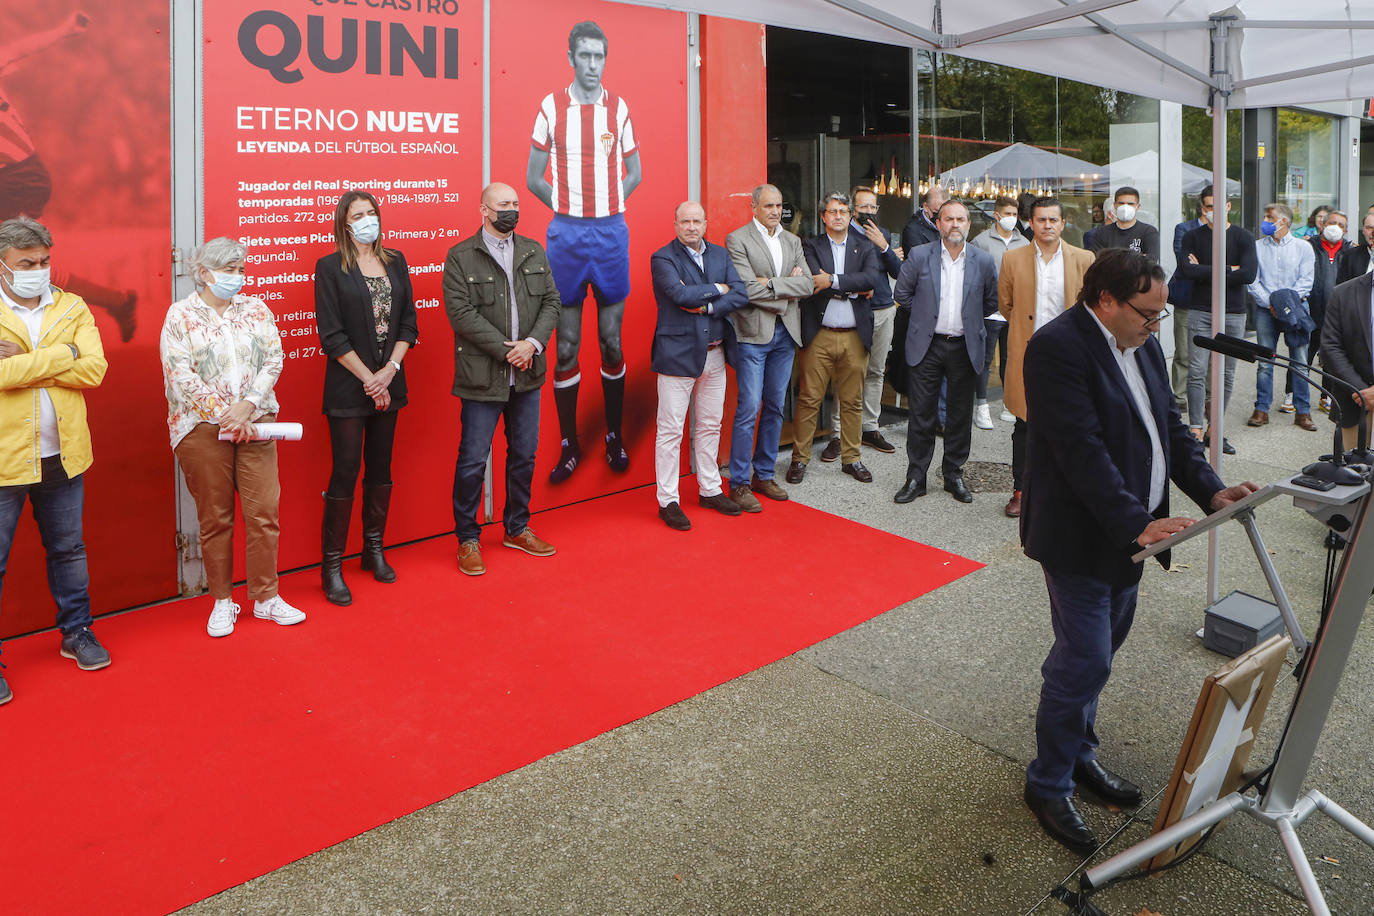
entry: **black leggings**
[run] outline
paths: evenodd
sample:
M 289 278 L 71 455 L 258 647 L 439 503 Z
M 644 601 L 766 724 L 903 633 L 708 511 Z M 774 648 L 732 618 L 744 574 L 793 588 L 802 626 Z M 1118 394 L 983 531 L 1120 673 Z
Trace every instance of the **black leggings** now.
M 361 417 L 328 417 L 332 456 L 332 471 L 326 495 L 337 498 L 350 498 L 353 494 L 360 469 L 365 460 L 366 469 L 364 485 L 386 485 L 391 483 L 391 457 L 398 410 Z

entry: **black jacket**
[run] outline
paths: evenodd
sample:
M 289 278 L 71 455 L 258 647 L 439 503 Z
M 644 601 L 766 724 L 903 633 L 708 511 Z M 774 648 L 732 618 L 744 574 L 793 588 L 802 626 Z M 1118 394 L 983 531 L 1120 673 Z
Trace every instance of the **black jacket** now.
M 888 280 L 878 260 L 876 248 L 861 234 L 849 228 L 846 241 L 845 268 L 840 274 L 840 287 L 824 289 L 800 302 L 802 346 L 808 346 L 820 330 L 827 305 L 836 294 L 861 293 L 877 289 L 880 284 L 888 286 Z M 803 240 L 803 251 L 812 274 L 826 273 L 835 274 L 834 261 L 828 234 Z M 865 349 L 871 350 L 874 324 L 871 300 L 866 297 L 860 296 L 851 300 L 858 333 Z
M 1334 262 L 1330 259 L 1319 235 L 1307 239 L 1314 251 L 1314 276 L 1313 285 L 1308 298 L 1309 311 L 1313 320 L 1318 326 L 1322 324 L 1327 304 L 1337 281 L 1336 277 L 1339 264 L 1346 250 L 1353 246 L 1346 241 L 1338 252 Z
M 1370 250 L 1368 246 L 1362 244 L 1346 248 L 1337 258 L 1336 285 L 1363 275 L 1367 271 L 1370 257 Z
M 1087 307 L 1071 308 L 1039 330 L 1027 345 L 1024 369 L 1028 416 L 1028 450 L 1020 529 L 1025 554 L 1053 571 L 1090 576 L 1119 586 L 1138 581 L 1143 567 L 1129 558 L 1140 549 L 1135 540 L 1153 519 L 1169 517 L 1169 488 L 1153 514 L 1147 510 L 1151 473 L 1151 442 L 1110 346 Z M 1178 411 L 1160 344 L 1153 335 L 1133 355 L 1144 379 L 1170 479 L 1205 511 L 1223 484 L 1204 457 L 1202 444 L 1190 434 Z M 1162 566 L 1168 567 L 1168 551 L 1157 555 Z
M 398 251 L 391 251 L 392 257 L 386 268 L 392 291 L 392 311 L 387 337 L 383 345 L 377 344 L 371 295 L 362 274 L 356 266 L 346 273 L 342 269 L 341 256 L 336 252 L 319 259 L 315 269 L 315 301 L 316 323 L 322 351 L 327 358 L 323 391 L 323 412 L 346 416 L 365 415 L 375 410 L 374 402 L 363 390 L 362 382 L 338 362 L 338 357 L 354 351 L 369 370 L 376 372 L 387 362 L 397 342 L 404 341 L 414 347 L 418 336 L 417 318 L 406 258 Z M 391 409 L 398 409 L 408 401 L 404 365 L 390 384 Z
M 1355 401 L 1350 397 L 1351 385 L 1369 387 L 1374 384 L 1374 367 L 1371 356 L 1371 288 L 1374 283 L 1374 274 L 1364 274 L 1353 280 L 1337 285 L 1328 304 L 1321 334 L 1321 352 L 1327 387 L 1334 391 L 1344 414 L 1341 425 L 1355 426 L 1359 415 L 1357 409 L 1346 411 L 1347 404 L 1354 409 Z
M 902 230 L 901 241 L 901 246 L 905 252 L 910 252 L 921 245 L 940 240 L 939 230 L 926 217 L 923 208 L 918 207 Z

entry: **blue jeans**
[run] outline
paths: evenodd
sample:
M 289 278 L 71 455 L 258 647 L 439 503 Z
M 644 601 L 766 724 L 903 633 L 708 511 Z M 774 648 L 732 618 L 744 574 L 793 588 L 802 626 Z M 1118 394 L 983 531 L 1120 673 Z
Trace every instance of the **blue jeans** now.
M 1273 350 L 1277 346 L 1279 332 L 1273 316 L 1268 308 L 1256 305 L 1254 316 L 1254 322 L 1258 344 Z M 1257 367 L 1257 383 L 1255 409 L 1267 413 L 1272 405 L 1273 395 L 1273 366 L 1261 363 Z M 1307 364 L 1310 339 L 1307 331 L 1286 331 L 1283 335 L 1290 358 L 1301 367 Z M 1298 413 L 1311 413 L 1309 386 L 1307 380 L 1291 372 L 1294 411 Z
M 1027 783 L 1034 793 L 1045 798 L 1066 798 L 1074 793 L 1073 771 L 1077 763 L 1094 761 L 1098 740 L 1094 729 L 1099 696 L 1108 679 L 1113 658 L 1130 629 L 1136 605 L 1138 582 L 1128 586 L 1114 585 L 1092 577 L 1045 570 L 1044 574 L 1048 588 L 1055 641 L 1042 667 L 1043 684 L 1036 719 L 1037 755 L 1027 769 Z
M 84 498 L 83 476 L 68 478 L 58 456 L 42 459 L 42 479 L 38 484 L 0 487 L 0 584 L 1 588 L 16 529 L 26 498 L 32 503 L 32 510 L 46 554 L 47 578 L 58 610 L 56 624 L 65 635 L 91 625 L 88 571 L 82 533 Z
M 461 410 L 461 435 L 453 488 L 455 532 L 460 542 L 479 540 L 480 530 L 476 517 L 482 501 L 485 467 L 498 420 L 504 417 L 507 446 L 505 483 L 506 499 L 503 511 L 503 522 L 506 533 L 516 536 L 528 526 L 532 481 L 539 435 L 540 388 L 518 394 L 512 387 L 506 402 L 491 402 L 463 399 Z
M 729 467 L 731 487 L 750 485 L 751 453 L 753 475 L 763 482 L 774 478 L 781 431 L 784 419 L 784 404 L 791 373 L 795 350 L 794 342 L 779 319 L 771 340 L 765 344 L 739 343 L 735 369 L 738 395 L 733 425 Z

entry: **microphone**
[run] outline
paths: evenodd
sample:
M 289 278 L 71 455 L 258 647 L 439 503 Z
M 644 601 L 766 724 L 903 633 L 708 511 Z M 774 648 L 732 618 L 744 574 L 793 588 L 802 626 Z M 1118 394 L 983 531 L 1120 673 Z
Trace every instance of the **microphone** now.
M 1199 334 L 1193 337 L 1193 344 L 1204 349 L 1249 362 L 1262 362 L 1274 366 L 1285 364 L 1290 372 L 1300 377 L 1329 397 L 1337 409 L 1341 422 L 1334 432 L 1333 454 L 1330 461 L 1319 461 L 1304 468 L 1302 473 L 1339 485 L 1353 485 L 1363 482 L 1363 477 L 1345 465 L 1345 452 L 1341 427 L 1345 425 L 1347 407 L 1333 392 L 1316 382 L 1304 369 L 1305 365 L 1294 361 L 1256 343 L 1229 335 L 1217 334 L 1212 339 Z M 1367 442 L 1365 411 L 1361 410 L 1358 420 L 1357 446 Z M 1357 387 L 1341 379 L 1336 380 L 1353 389 L 1363 408 L 1364 401 Z M 1362 446 L 1356 451 L 1361 455 L 1365 454 Z

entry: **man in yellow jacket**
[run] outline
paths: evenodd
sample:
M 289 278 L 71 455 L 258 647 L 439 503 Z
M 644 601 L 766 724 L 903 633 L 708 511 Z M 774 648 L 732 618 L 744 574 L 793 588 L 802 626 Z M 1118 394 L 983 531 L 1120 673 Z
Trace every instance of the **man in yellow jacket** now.
M 51 234 L 41 223 L 23 217 L 0 222 L 0 589 L 19 518 L 27 499 L 31 504 L 46 552 L 49 584 L 57 607 L 57 624 L 62 633 L 60 655 L 74 659 L 83 671 L 108 667 L 111 658 L 92 633 L 86 557 L 82 536 L 83 474 L 93 461 L 83 390 L 100 385 L 107 367 L 101 341 L 90 311 L 80 297 L 50 286 Z M 0 675 L 0 705 L 12 699 L 12 691 Z

